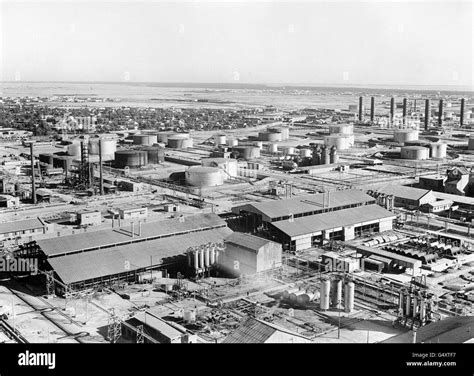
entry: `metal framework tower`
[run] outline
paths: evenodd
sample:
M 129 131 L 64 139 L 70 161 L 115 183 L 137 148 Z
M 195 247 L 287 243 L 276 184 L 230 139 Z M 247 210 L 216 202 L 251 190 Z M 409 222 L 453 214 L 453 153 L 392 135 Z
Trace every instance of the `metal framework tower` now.
M 46 287 L 47 295 L 53 295 L 55 292 L 55 286 L 54 271 L 47 271 L 45 272 L 46 276 Z
M 136 343 L 144 343 L 144 335 L 143 337 L 144 330 L 143 325 L 139 325 L 138 327 L 137 325 L 137 332 Z
M 108 322 L 108 339 L 111 343 L 115 343 L 118 341 L 122 334 L 122 328 L 121 323 L 117 316 L 115 315 L 115 311 L 112 307 L 109 317 Z

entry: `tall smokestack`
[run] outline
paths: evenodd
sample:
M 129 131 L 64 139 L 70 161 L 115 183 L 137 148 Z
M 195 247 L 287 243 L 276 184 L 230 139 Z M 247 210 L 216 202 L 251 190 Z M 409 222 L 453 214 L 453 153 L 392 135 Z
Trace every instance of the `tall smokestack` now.
M 372 123 L 374 121 L 375 105 L 375 98 L 373 97 L 371 97 L 371 102 L 370 119 Z
M 407 108 L 407 98 L 404 98 L 403 101 L 403 106 L 402 113 L 403 123 L 405 126 L 406 122 Z
M 34 158 L 34 146 L 32 141 L 30 144 L 30 150 L 31 164 L 32 184 L 32 199 L 34 204 L 38 203 L 37 202 L 36 192 L 35 181 L 35 177 Z
M 465 98 L 463 98 L 461 99 L 460 110 L 460 127 L 463 127 L 464 121 L 465 102 Z
M 438 121 L 438 125 L 441 126 L 442 126 L 443 118 L 443 99 L 440 99 L 439 104 Z
M 424 120 L 425 130 L 428 130 L 429 126 L 430 116 L 430 101 L 431 100 L 427 99 L 425 101 L 425 116 Z
M 359 98 L 359 121 L 363 121 L 363 98 L 361 95 Z
M 100 195 L 104 195 L 103 178 L 103 171 L 102 152 L 102 141 L 103 140 L 99 139 L 99 164 L 100 182 Z
M 393 124 L 395 109 L 395 98 L 392 97 L 390 103 L 390 124 Z

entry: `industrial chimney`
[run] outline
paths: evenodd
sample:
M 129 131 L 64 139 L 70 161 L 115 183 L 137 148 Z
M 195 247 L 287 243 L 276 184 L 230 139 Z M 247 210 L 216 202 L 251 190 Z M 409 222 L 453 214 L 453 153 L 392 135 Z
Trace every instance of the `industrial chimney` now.
M 36 192 L 35 181 L 35 177 L 34 158 L 34 144 L 32 141 L 30 144 L 30 151 L 31 165 L 32 185 L 32 199 L 34 204 L 38 203 L 37 202 Z
M 424 122 L 425 130 L 428 130 L 430 117 L 430 101 L 431 100 L 427 99 L 425 101 L 425 113 Z
M 359 98 L 359 121 L 363 122 L 363 98 L 361 95 Z
M 441 126 L 442 126 L 443 118 L 443 99 L 440 99 L 439 103 L 438 118 L 438 125 Z
M 395 109 L 395 98 L 392 97 L 390 103 L 390 124 L 393 124 Z
M 407 98 L 404 98 L 403 100 L 402 117 L 403 121 L 403 125 L 407 124 L 406 123 L 407 109 Z
M 373 97 L 371 97 L 371 103 L 370 118 L 371 122 L 374 122 L 375 104 L 375 98 Z
M 464 121 L 465 103 L 465 98 L 463 98 L 461 99 L 460 110 L 460 127 L 463 127 Z

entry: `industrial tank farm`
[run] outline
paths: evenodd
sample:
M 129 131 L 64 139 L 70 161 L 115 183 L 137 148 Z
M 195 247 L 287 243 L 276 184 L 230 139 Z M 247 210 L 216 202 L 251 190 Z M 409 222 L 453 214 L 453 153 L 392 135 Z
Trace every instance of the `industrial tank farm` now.
M 282 134 L 279 132 L 272 132 L 266 131 L 268 132 L 259 132 L 259 140 L 269 142 L 277 142 L 282 141 Z
M 395 130 L 394 133 L 394 138 L 395 142 L 402 144 L 406 142 L 415 141 L 417 141 L 419 133 L 418 130 Z
M 210 187 L 221 186 L 224 182 L 224 174 L 222 170 L 216 167 L 205 167 L 195 166 L 189 168 L 185 173 L 186 183 L 192 186 L 201 188 Z
M 141 150 L 146 152 L 147 154 L 147 160 L 149 164 L 156 164 L 163 163 L 165 155 L 163 147 L 155 146 L 148 146 L 141 149 Z
M 157 135 L 147 134 L 137 134 L 139 135 L 134 135 L 132 136 L 133 140 L 134 145 L 152 145 L 158 142 Z
M 247 160 L 257 158 L 261 157 L 260 156 L 260 149 L 259 147 L 251 146 L 238 146 L 231 149 L 239 153 L 239 158 L 242 158 Z
M 148 162 L 148 155 L 147 151 L 131 150 L 124 150 L 120 151 L 115 151 L 115 168 L 123 168 L 127 167 L 132 168 L 137 168 L 145 166 Z
M 193 141 L 191 138 L 184 136 L 176 135 L 172 135 L 174 136 L 168 136 L 167 147 L 173 149 L 182 149 L 191 148 L 193 145 Z
M 115 138 L 107 137 L 101 137 L 100 139 L 101 143 L 102 157 L 105 160 L 109 160 L 114 158 L 115 152 L 117 148 L 117 142 Z M 99 138 L 90 138 L 88 142 L 88 153 L 91 155 L 99 155 Z

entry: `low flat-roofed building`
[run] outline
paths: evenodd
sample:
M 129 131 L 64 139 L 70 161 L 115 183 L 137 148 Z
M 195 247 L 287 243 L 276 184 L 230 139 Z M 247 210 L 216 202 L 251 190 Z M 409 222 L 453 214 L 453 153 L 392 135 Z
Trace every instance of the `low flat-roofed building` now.
M 102 222 L 102 218 L 101 213 L 100 211 L 88 210 L 85 210 L 77 212 L 77 216 L 78 224 L 82 226 L 95 225 L 100 225 Z
M 439 200 L 427 203 L 427 204 L 422 205 L 422 209 L 430 213 L 439 213 L 448 210 L 452 207 L 453 203 L 453 201 L 451 200 L 445 199 L 443 200 Z
M 429 176 L 420 176 L 419 179 L 418 187 L 421 189 L 431 190 L 433 191 L 444 192 L 444 185 L 448 177 L 436 175 L 431 175 Z
M 282 263 L 282 248 L 281 244 L 259 237 L 242 233 L 234 233 L 225 240 L 225 250 L 219 262 L 219 267 L 223 269 L 225 272 L 234 276 L 245 275 L 252 275 L 281 267 Z
M 148 209 L 149 208 L 135 205 L 127 205 L 122 207 L 118 208 L 119 214 L 121 219 L 127 220 L 128 219 L 139 219 L 146 218 L 148 215 Z

